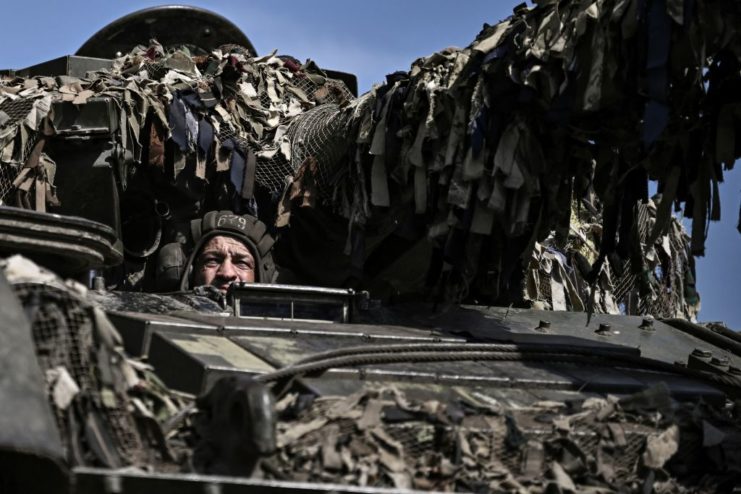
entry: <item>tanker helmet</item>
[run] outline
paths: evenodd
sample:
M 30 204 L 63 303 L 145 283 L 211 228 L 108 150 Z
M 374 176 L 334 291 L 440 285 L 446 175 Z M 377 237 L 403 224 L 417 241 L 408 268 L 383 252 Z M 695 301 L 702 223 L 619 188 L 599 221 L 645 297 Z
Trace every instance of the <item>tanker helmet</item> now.
M 211 211 L 205 214 L 202 219 L 191 220 L 191 234 L 195 245 L 187 261 L 180 284 L 180 290 L 186 290 L 193 288 L 192 283 L 195 261 L 200 252 L 209 240 L 217 236 L 228 236 L 243 242 L 255 258 L 255 283 L 270 283 L 275 280 L 276 272 L 271 250 L 274 243 L 273 237 L 268 233 L 266 225 L 255 217 L 250 215 L 238 215 L 228 211 Z

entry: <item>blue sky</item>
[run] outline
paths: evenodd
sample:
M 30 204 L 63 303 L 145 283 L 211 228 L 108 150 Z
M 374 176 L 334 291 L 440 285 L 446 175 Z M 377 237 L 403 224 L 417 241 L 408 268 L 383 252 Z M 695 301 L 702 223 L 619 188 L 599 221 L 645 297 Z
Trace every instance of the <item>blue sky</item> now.
M 264 54 L 274 49 L 302 60 L 310 57 L 321 66 L 357 74 L 361 93 L 368 90 L 374 82 L 382 81 L 387 73 L 407 69 L 413 60 L 449 46 L 464 46 L 472 41 L 485 22 L 492 24 L 508 16 L 518 1 L 468 0 L 463 1 L 425 0 L 382 0 L 355 2 L 348 0 L 315 0 L 311 2 L 254 0 L 244 1 L 212 0 L 192 4 L 218 12 L 231 20 L 246 33 L 259 53 Z M 19 68 L 74 52 L 89 36 L 109 22 L 125 14 L 161 3 L 146 1 L 38 1 L 6 1 L 0 33 L 0 68 Z M 699 290 L 702 297 L 701 321 L 723 320 L 735 329 L 741 329 L 741 235 L 736 231 L 741 193 L 741 164 L 729 174 L 721 188 L 723 221 L 711 224 L 705 257 L 697 260 Z

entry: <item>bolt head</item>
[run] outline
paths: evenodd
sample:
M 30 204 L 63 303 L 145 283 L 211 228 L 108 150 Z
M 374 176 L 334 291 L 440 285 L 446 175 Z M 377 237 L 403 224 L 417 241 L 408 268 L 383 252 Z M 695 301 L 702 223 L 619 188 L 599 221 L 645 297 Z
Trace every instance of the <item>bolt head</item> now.
M 594 333 L 603 334 L 608 334 L 610 331 L 611 327 L 609 324 L 605 323 L 600 323 L 598 329 L 594 331 L 596 332 Z
M 548 329 L 552 326 L 551 325 L 550 321 L 544 320 L 540 320 L 538 326 L 534 329 L 543 331 Z
M 693 356 L 703 358 L 710 358 L 712 357 L 712 353 L 711 351 L 700 348 L 695 348 L 692 353 Z
M 655 320 L 651 317 L 645 317 L 647 318 L 643 318 L 642 322 L 639 327 L 640 329 L 647 330 L 653 330 L 654 328 L 653 324 Z

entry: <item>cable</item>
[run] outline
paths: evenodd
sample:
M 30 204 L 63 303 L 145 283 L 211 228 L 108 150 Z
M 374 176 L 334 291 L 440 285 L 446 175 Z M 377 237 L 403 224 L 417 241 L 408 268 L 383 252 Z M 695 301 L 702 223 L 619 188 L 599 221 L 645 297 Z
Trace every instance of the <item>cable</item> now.
M 475 361 L 519 361 L 536 360 L 540 362 L 583 364 L 603 366 L 610 361 L 616 361 L 634 367 L 678 374 L 711 382 L 714 384 L 737 390 L 736 394 L 741 394 L 741 380 L 732 376 L 705 372 L 642 357 L 617 353 L 598 349 L 561 349 L 557 351 L 546 351 L 540 348 L 521 351 L 508 348 L 504 351 L 480 350 L 471 350 L 423 351 L 404 351 L 391 345 L 386 347 L 384 352 L 364 353 L 330 357 L 310 362 L 299 363 L 282 368 L 270 373 L 259 375 L 254 378 L 260 382 L 269 382 L 283 380 L 304 374 L 320 374 L 332 368 L 351 367 L 361 365 L 432 362 Z
M 373 353 L 428 352 L 487 351 L 510 352 L 547 352 L 552 353 L 556 351 L 578 355 L 594 355 L 594 348 L 575 348 L 571 344 L 519 343 L 515 344 L 509 343 L 432 343 L 419 343 L 387 344 L 360 345 L 327 351 L 315 354 L 291 364 L 291 366 L 351 355 L 361 355 Z M 605 348 L 601 350 L 611 353 L 625 354 L 625 348 Z

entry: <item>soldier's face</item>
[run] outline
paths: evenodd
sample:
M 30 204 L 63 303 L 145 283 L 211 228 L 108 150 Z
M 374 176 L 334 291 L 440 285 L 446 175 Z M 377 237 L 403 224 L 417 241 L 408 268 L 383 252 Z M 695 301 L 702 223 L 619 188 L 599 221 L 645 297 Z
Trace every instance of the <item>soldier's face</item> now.
M 239 240 L 226 236 L 215 236 L 206 243 L 197 257 L 195 263 L 194 286 L 211 285 L 216 287 L 223 292 L 227 290 L 230 284 L 235 281 L 248 282 L 255 282 L 255 259 L 249 249 Z

